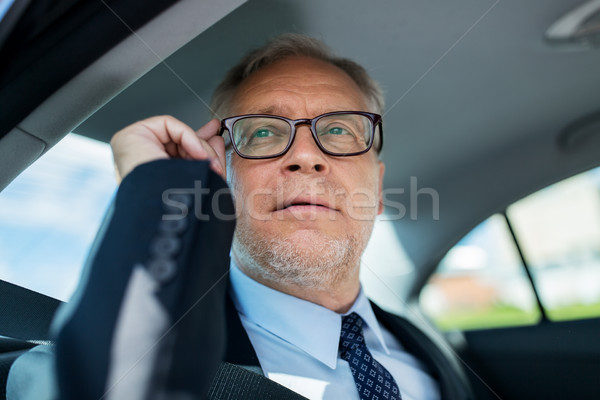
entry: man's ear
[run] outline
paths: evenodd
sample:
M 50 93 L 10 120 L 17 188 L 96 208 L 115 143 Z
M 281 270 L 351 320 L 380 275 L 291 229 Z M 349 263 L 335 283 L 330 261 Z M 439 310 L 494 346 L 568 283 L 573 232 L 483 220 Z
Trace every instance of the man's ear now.
M 379 189 L 378 191 L 379 197 L 378 212 L 378 216 L 382 214 L 384 210 L 383 197 L 383 179 L 385 170 L 385 166 L 383 162 L 382 161 L 378 161 L 379 167 Z

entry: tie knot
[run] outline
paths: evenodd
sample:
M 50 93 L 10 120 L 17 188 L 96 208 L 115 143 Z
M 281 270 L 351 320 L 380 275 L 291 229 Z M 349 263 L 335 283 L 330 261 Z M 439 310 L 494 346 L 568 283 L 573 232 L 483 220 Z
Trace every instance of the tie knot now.
M 364 344 L 363 328 L 364 320 L 356 313 L 354 312 L 341 318 L 342 319 L 342 325 L 340 337 L 340 349 L 344 351 L 353 350 Z

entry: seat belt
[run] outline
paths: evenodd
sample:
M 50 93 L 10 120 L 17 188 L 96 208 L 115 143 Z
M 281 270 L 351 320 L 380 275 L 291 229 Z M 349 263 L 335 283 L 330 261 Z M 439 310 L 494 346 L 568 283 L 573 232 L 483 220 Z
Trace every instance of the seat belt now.
M 0 279 L 0 335 L 23 340 L 50 341 L 49 328 L 56 310 L 63 302 L 51 297 L 11 283 Z
M 227 362 L 223 362 L 218 370 L 216 375 L 209 390 L 207 398 L 210 400 L 244 400 L 248 399 L 275 400 L 306 400 L 306 398 L 295 392 L 275 382 L 260 374 L 251 371 L 241 366 L 235 365 Z

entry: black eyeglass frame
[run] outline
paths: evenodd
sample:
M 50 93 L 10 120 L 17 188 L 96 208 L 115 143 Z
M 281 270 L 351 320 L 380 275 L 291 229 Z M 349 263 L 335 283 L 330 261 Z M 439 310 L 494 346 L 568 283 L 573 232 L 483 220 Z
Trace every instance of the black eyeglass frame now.
M 338 111 L 322 114 L 311 119 L 301 119 L 293 120 L 281 116 L 269 114 L 245 114 L 226 118 L 221 121 L 221 129 L 219 135 L 223 135 L 226 129 L 228 131 L 232 147 L 240 157 L 248 159 L 267 159 L 279 157 L 285 154 L 290 148 L 295 138 L 297 125 L 309 125 L 314 140 L 321 151 L 327 155 L 339 157 L 354 156 L 366 153 L 371 149 L 375 141 L 375 135 L 377 125 L 380 133 L 379 146 L 375 150 L 379 153 L 383 144 L 383 139 L 382 116 L 378 114 L 361 111 Z M 291 128 L 290 138 L 285 148 L 277 154 L 265 156 L 251 156 L 242 154 L 237 147 L 233 135 L 233 126 L 239 120 L 253 117 L 264 117 L 280 119 L 287 122 Z M 322 118 L 333 115 L 340 115 L 343 114 L 357 114 L 368 118 L 372 124 L 369 143 L 365 149 L 358 152 L 346 153 L 337 153 L 329 151 L 323 147 L 318 138 L 316 131 L 316 123 Z

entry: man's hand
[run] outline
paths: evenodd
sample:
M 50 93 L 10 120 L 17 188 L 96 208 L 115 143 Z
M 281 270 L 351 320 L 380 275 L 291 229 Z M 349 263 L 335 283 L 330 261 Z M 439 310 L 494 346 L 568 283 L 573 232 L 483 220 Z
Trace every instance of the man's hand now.
M 180 158 L 192 160 L 209 160 L 211 169 L 226 179 L 226 165 L 224 139 L 218 135 L 220 126 L 218 120 L 214 119 L 196 131 L 180 121 L 170 116 L 156 116 L 133 124 L 116 133 L 111 140 L 111 145 L 118 179 L 122 179 L 138 165 L 159 159 Z

